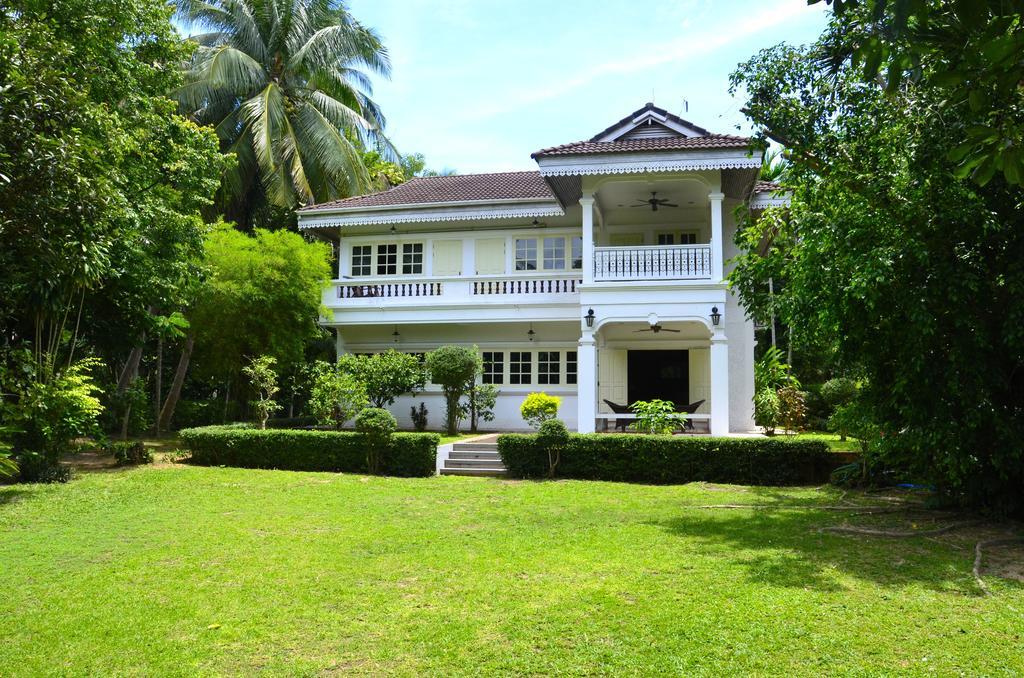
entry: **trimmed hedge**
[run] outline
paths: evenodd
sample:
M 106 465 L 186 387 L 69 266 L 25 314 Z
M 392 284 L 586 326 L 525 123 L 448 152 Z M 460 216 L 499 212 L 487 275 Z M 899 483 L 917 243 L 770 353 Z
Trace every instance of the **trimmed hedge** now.
M 680 484 L 698 481 L 753 485 L 790 485 L 827 482 L 831 470 L 842 463 L 822 441 L 793 441 L 770 438 L 728 438 L 615 434 L 574 434 L 562 450 L 555 476 L 564 478 L 662 484 Z M 546 477 L 549 457 L 535 434 L 505 434 L 498 437 L 498 449 L 510 476 L 524 478 Z
M 202 465 L 219 465 L 248 468 L 365 473 L 367 460 L 365 435 L 353 432 L 270 429 L 265 430 L 211 426 L 181 430 L 179 434 L 182 444 L 192 452 L 192 462 Z M 379 454 L 379 474 L 406 477 L 422 477 L 434 475 L 436 468 L 436 452 L 440 437 L 432 433 L 395 433 L 388 448 Z

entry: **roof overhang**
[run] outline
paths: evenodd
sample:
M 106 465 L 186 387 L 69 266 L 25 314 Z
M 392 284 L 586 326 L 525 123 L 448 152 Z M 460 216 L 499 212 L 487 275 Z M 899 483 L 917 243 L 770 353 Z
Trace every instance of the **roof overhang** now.
M 784 207 L 788 207 L 791 202 L 791 192 L 782 190 L 778 191 L 769 191 L 755 192 L 751 197 L 749 203 L 749 207 L 756 210 L 779 206 Z
M 513 219 L 564 216 L 564 209 L 555 200 L 533 199 L 512 199 L 508 200 L 470 201 L 350 208 L 306 209 L 298 213 L 299 229 L 334 228 L 348 226 L 443 222 L 500 219 Z
M 759 152 L 750 153 L 747 149 L 703 149 L 671 151 L 620 153 L 593 153 L 574 155 L 555 155 L 536 159 L 542 177 L 640 173 L 672 172 L 723 169 L 760 168 L 762 160 Z

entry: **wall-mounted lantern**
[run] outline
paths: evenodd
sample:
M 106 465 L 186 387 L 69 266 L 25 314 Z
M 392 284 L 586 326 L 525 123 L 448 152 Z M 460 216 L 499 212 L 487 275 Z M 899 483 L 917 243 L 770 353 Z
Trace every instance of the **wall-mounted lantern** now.
M 529 329 L 529 330 L 527 334 L 530 342 L 533 342 L 535 338 L 535 333 L 532 326 L 532 322 Z
M 717 306 L 712 308 L 710 316 L 713 325 L 718 326 L 722 317 Z
M 398 344 L 400 341 L 400 334 L 397 329 L 396 325 L 392 334 L 393 343 Z
M 584 317 L 586 324 L 587 328 L 593 328 L 596 316 L 594 310 L 590 307 Z

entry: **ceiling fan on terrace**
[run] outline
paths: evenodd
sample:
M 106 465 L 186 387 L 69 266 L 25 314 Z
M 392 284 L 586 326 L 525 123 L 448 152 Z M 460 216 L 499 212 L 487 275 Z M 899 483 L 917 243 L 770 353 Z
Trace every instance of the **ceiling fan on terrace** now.
M 654 212 L 658 211 L 659 206 L 672 207 L 678 207 L 678 205 L 671 203 L 666 199 L 661 199 L 657 198 L 657 191 L 651 191 L 651 198 L 646 200 L 638 199 L 638 204 L 632 205 L 629 207 L 644 207 L 649 206 Z
M 666 328 L 662 327 L 658 322 L 654 324 L 650 325 L 650 327 L 645 329 L 635 330 L 634 329 L 634 333 L 647 332 L 651 332 L 655 334 L 663 331 L 666 332 L 677 333 L 681 330 Z

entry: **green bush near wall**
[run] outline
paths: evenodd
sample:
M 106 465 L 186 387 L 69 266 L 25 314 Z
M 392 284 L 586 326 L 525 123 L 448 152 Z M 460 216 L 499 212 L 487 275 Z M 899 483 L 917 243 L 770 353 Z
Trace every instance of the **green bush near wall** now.
M 822 441 L 792 441 L 775 438 L 715 438 L 681 436 L 574 434 L 562 450 L 556 476 L 565 478 L 661 484 L 679 484 L 698 481 L 754 485 L 794 485 L 826 482 L 832 469 L 841 464 Z M 498 437 L 498 451 L 511 477 L 538 478 L 547 475 L 548 456 L 536 435 L 508 434 Z
M 191 451 L 193 463 L 204 465 L 219 465 L 248 468 L 365 473 L 367 460 L 365 435 L 353 432 L 270 429 L 264 430 L 216 426 L 183 429 L 179 434 L 182 444 Z M 437 448 L 440 438 L 434 433 L 394 433 L 390 445 L 379 456 L 379 474 L 406 477 L 425 477 L 435 474 Z

